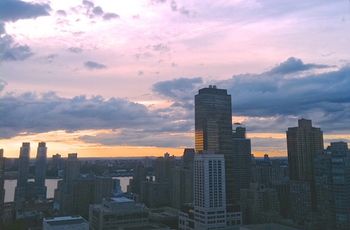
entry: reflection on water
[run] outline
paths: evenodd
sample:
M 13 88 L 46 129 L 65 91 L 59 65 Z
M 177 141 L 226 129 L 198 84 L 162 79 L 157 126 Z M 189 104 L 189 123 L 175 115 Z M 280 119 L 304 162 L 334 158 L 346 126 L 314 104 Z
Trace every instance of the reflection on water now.
M 12 202 L 14 199 L 14 195 L 15 189 L 17 182 L 17 180 L 5 180 L 4 186 L 5 188 L 5 202 Z M 60 179 L 47 179 L 46 178 L 45 183 L 47 187 L 47 197 L 49 198 L 53 198 L 54 196 L 54 191 L 57 187 L 57 184 Z M 126 192 L 129 181 L 132 177 L 112 177 L 120 180 L 121 188 L 123 192 Z

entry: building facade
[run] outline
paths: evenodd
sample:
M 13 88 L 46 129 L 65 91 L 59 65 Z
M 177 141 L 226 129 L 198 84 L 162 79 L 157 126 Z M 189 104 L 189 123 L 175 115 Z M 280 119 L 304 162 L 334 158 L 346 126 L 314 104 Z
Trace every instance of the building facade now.
M 323 133 L 320 128 L 316 128 L 312 126 L 312 120 L 300 119 L 298 122 L 298 127 L 294 127 L 288 128 L 287 135 L 287 145 L 289 169 L 289 175 L 291 182 L 290 189 L 291 187 L 290 196 L 291 200 L 292 216 L 294 220 L 300 223 L 303 223 L 308 214 L 317 209 L 317 200 L 315 188 L 314 173 L 314 158 L 319 154 L 323 152 Z M 299 207 L 305 207 L 302 211 Z M 309 204 L 311 204 L 311 209 L 309 210 Z
M 29 169 L 30 149 L 30 143 L 26 142 L 25 141 L 20 149 L 18 172 L 17 184 L 15 190 L 15 196 L 14 200 L 16 204 L 17 207 L 20 207 L 23 202 L 27 199 L 28 187 L 27 183 L 29 174 Z
M 248 189 L 251 181 L 251 140 L 246 138 L 246 128 L 239 124 L 235 124 L 235 128 L 233 131 L 233 137 L 232 141 L 233 147 L 233 170 L 234 184 L 233 182 L 234 188 L 233 192 L 234 203 L 239 203 L 240 197 L 240 189 Z
M 216 154 L 203 153 L 201 154 L 196 154 L 194 160 L 194 203 L 193 201 L 194 209 L 194 217 L 195 229 L 219 229 L 227 226 L 226 219 L 226 203 L 225 170 L 225 162 L 224 155 Z
M 47 188 L 45 184 L 46 175 L 47 161 L 47 150 L 46 143 L 41 141 L 38 145 L 36 160 L 35 165 L 35 194 L 36 198 L 43 200 L 47 199 L 46 198 Z
M 79 216 L 61 216 L 63 217 L 45 218 L 43 220 L 43 230 L 89 230 L 89 223 L 83 218 Z
M 234 202 L 233 196 L 234 192 L 233 160 L 234 162 L 232 151 L 232 116 L 231 95 L 227 94 L 227 90 L 223 89 L 219 89 L 211 85 L 207 88 L 200 89 L 198 94 L 195 97 L 195 149 L 198 153 L 207 151 L 216 154 L 223 154 L 225 158 L 226 190 L 226 196 L 227 207 L 230 208 Z

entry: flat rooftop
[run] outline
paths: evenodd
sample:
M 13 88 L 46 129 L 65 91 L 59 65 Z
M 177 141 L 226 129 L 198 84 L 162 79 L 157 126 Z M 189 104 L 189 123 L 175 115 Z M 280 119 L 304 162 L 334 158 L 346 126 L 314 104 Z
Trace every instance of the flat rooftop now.
M 67 225 L 72 225 L 77 224 L 88 223 L 83 217 L 79 216 L 62 216 L 62 217 L 44 218 L 44 220 L 43 221 L 47 223 L 47 224 L 52 226 Z

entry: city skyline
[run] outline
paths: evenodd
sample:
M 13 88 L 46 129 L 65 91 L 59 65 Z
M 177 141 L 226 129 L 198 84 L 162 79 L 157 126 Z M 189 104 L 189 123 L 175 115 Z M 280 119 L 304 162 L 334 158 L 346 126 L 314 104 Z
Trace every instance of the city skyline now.
M 60 152 L 65 156 L 71 152 L 78 152 L 80 157 L 112 157 L 161 156 L 165 151 L 180 157 L 184 147 L 194 147 L 193 95 L 201 88 L 214 85 L 227 90 L 232 96 L 233 122 L 241 122 L 247 127 L 247 136 L 252 141 L 252 153 L 257 156 L 267 153 L 271 156 L 287 156 L 285 131 L 300 118 L 312 119 L 315 125 L 322 128 L 326 145 L 333 141 L 350 141 L 349 125 L 350 105 L 348 89 L 350 85 L 349 48 L 350 2 L 309 1 L 305 2 L 286 1 L 283 5 L 274 0 L 264 1 L 180 1 L 152 0 L 109 3 L 102 1 L 76 1 L 62 2 L 6 0 L 0 3 L 0 115 L 0 148 L 4 149 L 4 157 L 17 157 L 22 142 L 30 142 L 36 146 L 41 140 L 48 144 L 48 157 Z M 31 157 L 36 157 L 32 150 Z

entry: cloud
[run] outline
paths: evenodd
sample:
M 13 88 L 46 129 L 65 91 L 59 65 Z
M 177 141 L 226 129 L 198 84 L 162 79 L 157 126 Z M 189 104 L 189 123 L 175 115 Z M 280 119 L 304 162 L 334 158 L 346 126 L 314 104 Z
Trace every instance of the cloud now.
M 66 16 L 67 16 L 66 12 L 63 10 L 57 10 L 56 13 L 57 15 L 65 17 Z
M 90 1 L 86 0 L 83 0 L 82 2 L 85 7 L 89 9 L 94 7 L 94 3 Z
M 4 80 L 0 79 L 0 93 L 1 93 L 7 84 Z
M 51 10 L 50 5 L 46 4 L 42 4 L 36 3 L 26 2 L 18 0 L 1 0 L 0 3 L 0 20 L 7 21 L 16 21 L 22 19 L 27 19 L 36 18 L 40 16 L 45 16 L 49 15 L 49 11 Z
M 103 19 L 106 20 L 118 19 L 120 16 L 118 14 L 112 13 L 106 13 L 103 15 Z
M 0 37 L 0 62 L 3 61 L 21 61 L 26 59 L 32 56 L 33 54 L 29 46 L 17 44 L 14 40 L 12 36 L 5 34 L 7 35 L 1 36 Z
M 103 9 L 99 6 L 97 6 L 92 9 L 93 14 L 97 15 L 95 16 L 100 16 L 104 14 Z
M 322 127 L 326 132 L 347 132 L 350 128 L 350 65 L 320 73 L 314 72 L 309 72 L 305 75 L 303 71 L 317 70 L 319 68 L 325 68 L 329 65 L 307 64 L 300 62 L 290 58 L 271 70 L 260 74 L 250 74 L 236 75 L 229 79 L 209 83 L 215 84 L 220 88 L 228 89 L 228 91 L 232 96 L 232 107 L 234 116 L 246 117 L 245 122 L 249 131 L 270 132 L 284 132 L 288 126 L 295 126 L 297 118 L 304 117 L 314 120 L 315 124 Z M 173 105 L 179 106 L 190 111 L 193 111 L 193 97 L 199 88 L 206 87 L 201 78 L 182 78 L 173 80 L 163 81 L 155 84 L 153 88 L 154 92 L 173 101 Z M 287 63 L 293 63 L 295 62 L 299 63 L 298 68 L 294 67 L 282 68 Z
M 99 134 L 95 136 L 87 135 L 80 137 L 81 140 L 88 143 L 97 143 L 105 145 L 138 146 L 144 146 L 167 147 L 175 147 L 173 148 L 181 147 L 189 147 L 193 146 L 193 137 L 185 133 L 170 133 L 166 132 L 148 133 L 143 130 L 131 129 L 127 130 L 124 129 L 104 134 Z
M 164 52 L 168 52 L 170 49 L 166 44 L 158 43 L 160 44 L 153 45 L 152 48 L 154 51 Z
M 92 70 L 103 69 L 107 68 L 107 66 L 103 64 L 92 61 L 88 61 L 84 63 L 84 66 L 88 69 Z
M 5 23 L 4 23 L 0 21 L 0 35 L 1 35 L 6 33 L 5 27 Z
M 201 77 L 198 77 L 194 78 L 179 78 L 171 80 L 161 81 L 154 84 L 152 90 L 158 94 L 162 96 L 164 96 L 175 101 L 176 102 L 185 102 L 192 101 L 195 93 L 199 85 L 202 85 L 203 81 Z
M 82 53 L 83 51 L 83 49 L 78 47 L 69 47 L 68 50 L 70 52 L 78 54 L 78 53 Z
M 98 129 L 109 130 L 109 133 L 95 136 L 84 136 L 81 139 L 87 142 L 96 143 L 102 143 L 110 145 L 134 145 L 157 146 L 181 146 L 192 142 L 192 138 L 186 139 L 186 133 L 190 130 L 191 126 L 187 122 L 171 116 L 160 111 L 150 110 L 144 105 L 132 102 L 125 99 L 117 98 L 106 99 L 100 96 L 95 96 L 89 98 L 83 95 L 71 98 L 65 98 L 57 96 L 54 92 L 44 94 L 26 93 L 18 95 L 7 93 L 0 96 L 0 112 L 1 116 L 0 123 L 0 137 L 8 138 L 25 133 L 40 133 L 58 130 L 65 130 L 68 132 L 73 132 L 79 130 Z
M 324 65 L 316 64 L 304 64 L 302 60 L 294 57 L 291 57 L 286 60 L 286 61 L 281 63 L 277 66 L 270 70 L 270 73 L 275 74 L 286 74 L 293 73 L 301 71 L 309 70 L 314 69 L 326 68 L 333 67 L 333 66 Z

